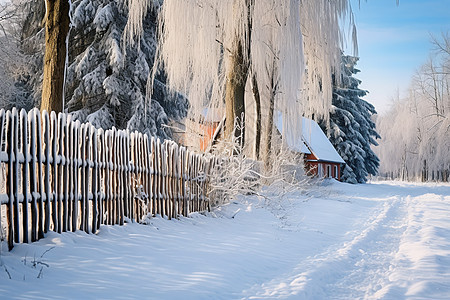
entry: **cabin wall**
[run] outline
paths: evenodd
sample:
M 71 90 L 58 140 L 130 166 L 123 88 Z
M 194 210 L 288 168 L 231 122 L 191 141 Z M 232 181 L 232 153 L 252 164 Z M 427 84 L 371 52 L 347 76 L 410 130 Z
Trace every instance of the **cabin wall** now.
M 305 161 L 305 169 L 308 175 L 312 176 L 316 176 L 320 178 L 334 178 L 339 181 L 340 181 L 341 166 L 339 164 L 328 162 L 309 161 Z

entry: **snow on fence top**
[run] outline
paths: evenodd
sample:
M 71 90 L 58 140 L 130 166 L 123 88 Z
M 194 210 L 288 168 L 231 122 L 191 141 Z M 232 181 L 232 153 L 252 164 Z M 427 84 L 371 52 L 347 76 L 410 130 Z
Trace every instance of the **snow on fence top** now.
M 149 213 L 154 215 L 159 214 L 169 218 L 209 209 L 210 205 L 207 195 L 209 183 L 206 174 L 223 162 L 221 159 L 192 152 L 170 141 L 162 141 L 137 132 L 131 132 L 113 128 L 109 130 L 97 129 L 90 124 L 72 120 L 70 115 L 41 112 L 35 109 L 27 113 L 23 110 L 19 111 L 14 108 L 10 111 L 0 110 L 0 167 L 3 173 L 0 177 L 0 233 L 2 239 L 7 238 L 10 250 L 15 243 L 35 241 L 43 237 L 49 230 L 60 232 L 82 230 L 88 233 L 97 231 L 101 224 L 123 224 L 127 220 L 139 221 Z

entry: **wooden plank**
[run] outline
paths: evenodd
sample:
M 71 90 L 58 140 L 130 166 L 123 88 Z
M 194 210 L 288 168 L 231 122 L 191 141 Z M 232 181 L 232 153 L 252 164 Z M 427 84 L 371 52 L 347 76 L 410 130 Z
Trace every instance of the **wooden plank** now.
M 129 151 L 130 161 L 128 161 L 127 166 L 132 169 L 131 170 L 131 176 L 132 176 L 130 184 L 132 187 L 133 193 L 135 195 L 138 184 L 138 179 L 139 181 L 138 174 L 137 147 L 138 147 L 136 137 L 137 133 L 136 132 L 132 132 L 131 134 L 130 132 L 130 144 Z M 134 219 L 136 214 L 134 209 L 132 209 L 133 205 L 132 204 L 137 200 L 132 197 L 134 199 L 130 199 L 129 204 L 129 216 L 130 220 Z
M 173 146 L 174 148 L 173 163 L 175 167 L 174 180 L 174 196 L 175 206 L 176 208 L 174 217 L 178 217 L 181 213 L 181 209 L 180 204 L 181 203 L 180 198 L 180 184 L 179 186 L 180 180 L 180 163 L 181 163 L 179 155 L 179 147 L 178 145 L 174 143 Z
M 61 129 L 60 144 L 60 151 L 62 158 L 60 170 L 61 174 L 60 177 L 62 180 L 60 188 L 62 188 L 61 193 L 62 199 L 60 200 L 60 204 L 62 201 L 62 208 L 60 208 L 62 224 L 62 232 L 68 232 L 68 200 L 69 196 L 68 191 L 69 188 L 68 183 L 68 169 L 70 160 L 69 159 L 69 147 L 68 126 L 68 122 L 71 122 L 71 118 L 69 114 L 66 118 L 66 114 L 62 114 L 61 126 L 62 125 Z
M 7 179 L 6 184 L 7 192 L 9 199 L 6 214 L 7 212 L 8 234 L 7 238 L 9 251 L 13 249 L 14 243 L 14 237 L 13 214 L 13 205 L 15 196 L 13 187 L 14 177 L 14 164 L 13 160 L 14 150 L 14 117 L 11 111 L 7 111 L 6 116 L 6 124 L 5 128 L 7 137 L 6 142 L 6 149 L 8 156 L 8 168 Z
M 92 154 L 92 143 L 91 126 L 88 122 L 85 127 L 86 133 L 86 137 L 87 141 L 85 145 L 86 149 L 85 156 L 86 160 L 85 167 L 85 186 L 84 184 L 85 192 L 85 203 L 84 208 L 85 212 L 84 213 L 85 217 L 84 222 L 84 231 L 89 234 L 90 230 L 90 226 L 89 222 L 90 216 L 90 200 L 89 185 L 91 168 Z
M 13 139 L 14 157 L 14 168 L 13 185 L 14 195 L 15 193 L 14 202 L 14 241 L 19 244 L 20 240 L 20 211 L 19 204 L 20 206 L 19 199 L 19 166 L 20 168 L 19 157 L 20 152 L 19 149 L 18 142 L 20 138 L 20 134 L 18 126 L 19 118 L 18 112 L 14 107 L 12 111 L 13 116 L 14 140 Z
M 40 196 L 38 204 L 39 208 L 38 220 L 38 239 L 44 238 L 44 230 L 45 232 L 44 221 L 45 217 L 44 210 L 45 209 L 44 205 L 45 191 L 42 173 L 43 169 L 42 170 L 43 160 L 42 150 L 43 148 L 42 133 L 41 112 L 36 108 L 33 110 L 35 119 L 36 132 L 37 154 L 36 152 L 38 162 L 37 167 L 37 176 L 39 191 Z
M 112 166 L 111 166 L 113 159 L 112 161 L 112 156 L 111 145 L 112 147 L 111 138 L 111 130 L 107 130 L 105 133 L 105 140 L 106 152 L 105 150 L 106 158 L 106 165 L 105 188 L 105 209 L 106 217 L 105 224 L 111 225 L 112 223 L 112 210 L 111 206 L 112 202 L 112 185 L 110 184 L 111 180 L 111 176 Z
M 163 206 L 162 212 L 162 216 L 167 216 L 167 195 L 166 191 L 167 171 L 167 162 L 166 143 L 162 143 L 160 148 L 161 150 L 161 180 L 162 178 L 161 185 L 161 190 Z
M 143 217 L 144 217 L 146 213 L 145 209 L 147 200 L 146 199 L 147 192 L 146 187 L 147 189 L 147 183 L 146 179 L 147 179 L 146 173 L 145 158 L 144 153 L 145 155 L 145 143 L 143 134 L 139 133 L 138 134 L 138 145 L 139 145 L 138 149 L 139 171 L 140 185 L 142 186 L 141 191 L 142 192 L 141 199 L 138 204 L 138 212 L 137 216 L 138 218 L 138 222 L 140 222 Z
M 199 189 L 199 171 L 200 165 L 199 156 L 197 153 L 195 156 L 195 178 L 195 188 L 194 186 L 195 194 L 195 207 L 197 212 L 200 211 L 200 207 L 199 194 L 200 190 Z
M 180 191 L 182 202 L 182 212 L 183 216 L 187 217 L 187 211 L 188 207 L 186 196 L 186 153 L 186 148 L 181 146 L 180 151 L 180 161 L 181 165 L 180 170 L 180 181 L 181 187 Z
M 43 110 L 42 115 L 44 127 L 44 141 L 45 145 L 44 156 L 45 161 L 44 176 L 44 183 L 45 205 L 45 212 L 44 233 L 47 233 L 50 229 L 50 221 L 51 203 L 50 205 L 51 200 L 50 179 L 50 155 L 51 143 L 50 139 L 51 131 L 51 125 L 49 116 L 47 112 Z
M 151 177 L 152 187 L 151 191 L 152 191 L 151 197 L 152 205 L 152 210 L 151 212 L 154 217 L 157 213 L 157 196 L 156 192 L 157 188 L 156 189 L 157 183 L 157 179 L 156 158 L 156 141 L 154 137 L 151 137 Z
M 35 110 L 31 110 L 28 115 L 28 119 L 30 138 L 29 148 L 29 152 L 31 156 L 30 167 L 30 182 L 31 204 L 31 241 L 34 242 L 38 240 L 38 205 L 37 207 L 38 196 L 36 170 L 37 159 L 36 154 L 36 148 L 40 148 L 40 145 L 36 145 L 36 117 Z
M 151 202 L 151 195 L 152 191 L 151 182 L 151 178 L 150 161 L 151 155 L 149 147 L 149 139 L 147 134 L 143 134 L 143 158 L 145 173 L 144 177 L 145 179 L 145 192 L 147 196 L 146 201 L 146 210 L 144 213 L 145 217 L 146 216 L 152 211 Z
M 75 232 L 79 228 L 78 224 L 79 212 L 79 200 L 80 196 L 79 189 L 80 172 L 81 152 L 80 148 L 81 140 L 80 135 L 81 137 L 81 123 L 77 120 L 73 128 L 73 138 L 74 162 L 72 167 L 73 185 L 73 191 L 72 214 L 72 231 Z
M 142 205 L 141 201 L 145 201 L 142 197 L 143 187 L 142 164 L 141 159 L 141 151 L 142 153 L 140 135 L 138 132 L 135 132 L 134 139 L 134 163 L 135 167 L 134 172 L 134 180 L 131 184 L 135 187 L 133 195 L 133 202 L 135 207 L 134 211 L 136 222 L 140 222 L 141 217 L 142 213 Z M 139 195 L 135 194 L 137 193 L 142 193 Z
M 73 171 L 75 163 L 75 159 L 74 130 L 75 123 L 72 119 L 68 117 L 67 124 L 66 158 L 67 170 L 65 183 L 67 184 L 65 190 L 66 194 L 67 208 L 67 231 L 73 231 L 73 215 L 74 193 L 75 195 L 74 186 L 74 181 L 75 175 L 74 177 Z
M 192 213 L 191 193 L 192 195 L 192 165 L 193 161 L 192 156 L 192 152 L 188 150 L 186 152 L 186 196 L 187 208 L 186 215 L 187 217 L 191 211 Z
M 126 199 L 125 194 L 126 192 L 125 181 L 126 165 L 124 153 L 124 152 L 129 150 L 125 148 L 125 141 L 124 132 L 120 130 L 119 139 L 119 150 L 120 172 L 120 177 L 119 182 L 121 194 L 120 195 L 119 203 L 120 225 L 124 225 L 124 220 L 126 205 Z
M 57 122 L 56 115 L 53 110 L 50 115 L 51 121 L 51 126 L 52 130 L 51 133 L 52 157 L 52 171 L 51 175 L 52 183 L 52 211 L 53 231 L 57 232 L 59 224 L 58 222 L 57 211 L 58 190 L 57 187 L 58 182 L 57 163 Z
M 29 210 L 28 203 L 29 205 L 28 190 L 28 183 L 29 179 L 28 177 L 29 173 L 28 152 L 28 118 L 27 114 L 23 108 L 20 112 L 20 126 L 21 142 L 22 154 L 24 158 L 24 161 L 22 165 L 22 193 L 23 197 L 22 206 L 22 219 L 23 239 L 23 243 L 29 243 Z
M 131 145 L 130 134 L 128 130 L 126 131 L 125 140 L 125 157 L 127 170 L 126 168 L 125 186 L 126 192 L 126 197 L 129 207 L 129 217 L 132 222 L 134 219 L 133 212 L 134 214 L 135 209 L 132 185 L 132 179 L 131 177 L 133 169 L 133 165 L 131 163 L 131 151 L 128 150 L 131 149 Z
M 57 211 L 56 209 L 57 223 L 57 232 L 62 233 L 63 222 L 62 221 L 62 196 L 63 198 L 62 189 L 62 172 L 64 159 L 63 154 L 63 144 L 64 132 L 65 114 L 61 113 L 58 113 L 57 134 L 56 133 L 57 141 L 56 155 L 54 158 L 56 169 L 56 174 L 57 178 L 55 181 L 55 187 L 54 191 L 56 196 L 55 200 Z
M 105 134 L 104 130 L 100 128 L 98 129 L 99 147 L 99 172 L 98 191 L 99 203 L 98 208 L 99 210 L 98 215 L 97 226 L 96 230 L 99 230 L 101 224 L 104 224 L 103 220 L 105 219 L 103 217 L 105 209 L 104 203 L 106 196 L 105 192 L 106 182 L 106 152 L 107 154 L 105 139 Z
M 156 214 L 158 214 L 162 216 L 163 207 L 162 206 L 162 201 L 161 184 L 162 180 L 161 167 L 161 144 L 159 138 L 156 141 L 155 163 L 155 171 L 156 179 L 155 190 L 157 207 Z
M 164 146 L 165 153 L 164 157 L 165 171 L 165 183 L 164 188 L 165 192 L 166 214 L 169 220 L 171 220 L 172 215 L 171 211 L 172 209 L 171 188 L 170 189 L 171 181 L 171 167 L 172 169 L 170 155 L 171 155 L 170 150 L 170 146 L 168 141 L 165 141 Z
M 117 131 L 114 131 L 114 157 L 115 165 L 114 180 L 115 194 L 114 199 L 115 197 L 114 206 L 114 224 L 120 224 L 120 200 L 121 194 L 120 177 L 120 172 L 121 168 L 120 163 L 120 155 L 119 157 L 120 152 L 119 141 L 120 143 L 119 135 Z
M 127 207 L 128 211 L 127 214 L 131 221 L 133 219 L 132 212 L 134 208 L 133 202 L 131 198 L 131 185 L 130 178 L 131 172 L 130 174 L 131 169 L 130 158 L 131 154 L 130 147 L 130 136 L 128 130 L 124 132 L 124 152 L 123 150 L 124 158 L 124 164 L 125 168 L 124 177 L 124 182 L 125 202 L 127 203 Z
M 7 141 L 4 142 L 4 137 L 6 126 L 5 122 L 6 114 L 4 109 L 0 109 L 0 152 L 4 151 L 3 150 L 2 146 L 4 145 L 6 146 Z M 2 214 L 3 206 L 1 202 L 0 205 L 0 228 L 3 229 L 2 216 L 1 218 Z M 0 186 L 3 186 L 4 182 L 3 183 L 3 178 L 4 177 L 0 176 Z M 0 168 L 4 166 L 2 166 L 3 161 L 4 160 L 0 159 Z
M 131 221 L 133 218 L 132 214 L 133 210 L 133 202 L 130 196 L 129 189 L 131 184 L 129 179 L 131 167 L 130 160 L 132 150 L 130 146 L 130 135 L 128 131 L 124 131 L 123 136 L 124 141 L 123 142 L 122 155 L 123 153 L 123 164 L 125 168 L 124 173 L 123 181 L 124 187 L 124 215 L 128 217 Z
M 80 172 L 81 176 L 80 175 L 81 185 L 81 190 L 80 213 L 80 230 L 85 231 L 86 217 L 86 210 L 85 208 L 87 200 L 86 189 L 86 168 L 87 164 L 86 159 L 86 150 L 87 128 L 87 124 L 81 124 L 81 128 L 80 135 L 81 143 L 80 147 L 81 151 L 81 168 Z
M 92 160 L 93 164 L 92 171 L 91 188 L 92 186 L 92 218 L 91 233 L 95 233 L 97 229 L 97 225 L 99 212 L 98 204 L 99 206 L 98 191 L 99 176 L 98 167 L 99 163 L 98 162 L 98 142 L 97 131 L 95 127 L 91 126 L 91 130 L 92 152 Z

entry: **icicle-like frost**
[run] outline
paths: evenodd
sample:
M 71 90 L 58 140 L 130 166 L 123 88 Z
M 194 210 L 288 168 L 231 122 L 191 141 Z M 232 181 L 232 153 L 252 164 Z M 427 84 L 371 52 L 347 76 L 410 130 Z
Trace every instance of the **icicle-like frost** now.
M 128 19 L 124 32 L 123 39 L 126 43 L 133 45 L 137 40 L 139 43 L 143 30 L 143 23 L 144 19 L 148 12 L 149 8 L 156 9 L 159 5 L 158 6 L 159 0 L 122 0 L 127 3 L 129 12 Z
M 275 99 L 277 108 L 285 113 L 286 128 L 301 130 L 299 122 L 301 114 L 309 116 L 316 114 L 327 116 L 331 108 L 332 90 L 332 74 L 339 71 L 342 37 L 340 22 L 347 14 L 349 9 L 348 0 L 229 0 L 164 0 L 159 13 L 160 22 L 159 29 L 160 43 L 157 58 L 158 63 L 165 69 L 169 86 L 173 89 L 185 93 L 189 99 L 191 107 L 191 116 L 200 116 L 205 107 L 218 107 L 223 106 L 226 79 L 229 69 L 230 57 L 238 42 L 243 46 L 244 61 L 250 63 L 250 73 L 255 75 L 262 94 L 261 100 L 267 103 L 270 97 L 267 88 L 272 86 L 272 73 L 277 86 Z M 148 0 L 128 0 L 130 11 L 126 37 L 135 39 L 142 30 L 142 20 L 148 6 Z M 299 136 L 294 131 L 291 136 Z
M 322 0 L 320 1 L 302 1 L 300 12 L 300 17 L 304 42 L 304 51 L 307 67 L 307 76 L 305 76 L 305 89 L 306 95 L 304 95 L 305 115 L 310 116 L 317 114 L 325 116 L 331 110 L 332 88 L 332 75 L 335 74 L 338 81 L 339 77 L 339 69 L 341 51 L 340 46 L 343 40 L 340 28 L 341 20 L 348 15 L 349 10 L 348 0 L 340 0 L 330 1 Z

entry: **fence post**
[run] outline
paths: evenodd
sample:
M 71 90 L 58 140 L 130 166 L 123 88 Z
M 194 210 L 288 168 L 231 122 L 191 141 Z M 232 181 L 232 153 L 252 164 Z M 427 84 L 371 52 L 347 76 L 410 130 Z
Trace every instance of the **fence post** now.
M 81 129 L 80 133 L 81 145 L 80 144 L 81 150 L 81 171 L 80 169 L 81 177 L 81 190 L 80 213 L 80 230 L 85 231 L 85 218 L 86 218 L 85 214 L 86 210 L 85 211 L 86 201 L 86 186 L 85 188 L 86 182 L 86 163 L 87 165 L 86 158 L 86 139 L 87 125 L 85 124 L 81 124 Z
M 84 213 L 85 217 L 84 222 L 84 231 L 89 234 L 89 229 L 90 207 L 90 192 L 89 187 L 90 173 L 91 163 L 92 141 L 91 130 L 91 126 L 88 122 L 85 127 L 85 138 L 87 141 L 85 145 L 86 149 L 85 158 L 86 159 L 85 164 L 85 195 L 84 208 L 85 212 Z
M 151 136 L 151 146 L 150 144 L 151 152 L 150 160 L 151 166 L 151 195 L 150 199 L 152 203 L 152 208 L 151 212 L 153 216 L 157 214 L 157 202 L 156 187 L 157 183 L 156 174 L 156 147 L 155 138 Z
M 143 215 L 146 216 L 151 212 L 151 185 L 150 164 L 150 157 L 151 153 L 150 152 L 148 135 L 147 134 L 143 134 L 143 149 L 142 156 L 143 154 L 144 172 L 143 177 L 145 178 L 144 180 L 145 184 L 144 186 L 145 192 L 147 197 L 145 202 L 146 206 L 146 210 L 145 210 Z
M 186 193 L 186 149 L 185 147 L 181 147 L 181 166 L 180 171 L 181 183 L 181 187 L 182 207 L 183 216 L 187 217 L 188 203 L 187 204 Z
M 58 144 L 56 157 L 53 159 L 56 160 L 57 171 L 56 172 L 57 176 L 55 192 L 57 201 L 57 224 L 58 222 L 57 231 L 58 233 L 62 233 L 63 229 L 63 217 L 62 219 L 63 209 L 62 205 L 63 199 L 63 193 L 62 189 L 63 183 L 62 173 L 63 175 L 64 162 L 63 149 L 65 125 L 65 114 L 61 113 L 58 113 L 57 139 L 57 144 Z
M 74 186 L 74 178 L 73 170 L 75 162 L 75 156 L 74 158 L 75 149 L 74 151 L 75 146 L 73 141 L 74 139 L 74 130 L 75 122 L 68 117 L 67 122 L 67 126 L 66 137 L 67 139 L 65 144 L 67 148 L 66 153 L 66 167 L 67 165 L 65 185 L 66 184 L 65 190 L 66 206 L 66 215 L 67 231 L 73 231 L 73 213 L 74 193 L 75 195 Z
M 123 133 L 122 131 L 118 131 L 118 151 L 117 149 L 119 160 L 119 183 L 120 197 L 118 202 L 119 206 L 119 224 L 122 225 L 124 224 L 124 219 L 125 211 L 124 213 L 125 199 L 125 193 L 123 185 L 124 185 L 124 178 L 125 166 L 123 149 L 126 148 L 122 145 L 124 144 Z
M 38 216 L 37 199 L 38 195 L 37 186 L 37 181 L 36 174 L 37 176 L 36 167 L 37 160 L 36 153 L 36 148 L 41 147 L 36 145 L 36 118 L 35 111 L 34 109 L 29 112 L 28 116 L 28 120 L 30 139 L 29 147 L 30 151 L 31 158 L 30 163 L 30 182 L 31 204 L 31 212 L 32 216 L 31 227 L 32 225 L 31 234 L 31 241 L 34 242 L 38 240 L 38 235 L 37 231 L 38 225 Z
M 18 145 L 18 141 L 20 137 L 20 133 L 18 127 L 19 118 L 18 111 L 13 107 L 12 113 L 13 117 L 14 137 L 13 143 L 14 151 L 14 174 L 13 187 L 15 196 L 14 199 L 14 238 L 16 243 L 20 243 L 20 224 L 19 219 L 20 221 L 19 196 L 19 191 L 18 187 L 19 183 L 19 154 L 20 154 Z
M 78 228 L 79 204 L 80 193 L 79 192 L 79 172 L 80 166 L 82 166 L 81 162 L 81 158 L 80 143 L 82 131 L 80 122 L 77 120 L 73 128 L 72 127 L 73 135 L 73 139 L 74 157 L 73 161 L 74 163 L 72 169 L 73 174 L 74 178 L 73 180 L 74 186 L 74 193 L 73 191 L 74 196 L 72 204 L 72 231 L 75 232 Z
M 1 155 L 3 149 L 3 145 L 5 125 L 5 111 L 4 109 L 0 109 L 0 155 Z M 0 200 L 0 232 L 1 234 L 3 230 L 2 219 L 1 217 L 2 213 L 3 204 Z M 0 176 L 0 184 L 3 185 L 3 177 Z M 0 156 L 0 167 L 4 161 L 3 161 Z M 5 146 L 7 143 L 7 141 L 5 141 Z
M 131 151 L 130 134 L 127 129 L 124 133 L 124 149 L 123 147 L 125 171 L 124 184 L 125 198 L 127 205 L 127 209 L 126 214 L 131 221 L 133 220 L 133 213 L 134 209 L 133 200 L 131 189 L 130 177 L 134 167 L 131 161 Z
M 28 161 L 28 119 L 27 114 L 24 109 L 21 109 L 20 114 L 20 133 L 18 136 L 23 138 L 17 140 L 21 140 L 22 153 L 24 160 L 22 166 L 22 194 L 23 198 L 22 203 L 22 217 L 23 239 L 24 244 L 29 242 L 28 221 L 29 214 L 28 201 L 28 166 L 29 168 Z M 20 151 L 19 148 L 16 150 Z M 20 152 L 16 153 L 19 154 Z
M 111 131 L 107 130 L 104 134 L 104 140 L 105 154 L 104 159 L 105 167 L 104 165 L 105 171 L 105 183 L 104 188 L 105 188 L 104 192 L 105 196 L 104 207 L 104 214 L 106 214 L 106 217 L 103 224 L 106 224 L 111 225 L 110 221 L 111 209 L 111 202 L 112 200 L 110 196 L 111 195 L 112 185 L 110 181 L 110 175 L 112 162 L 111 153 L 110 135 Z M 109 187 L 108 189 L 106 188 Z
M 14 228 L 13 224 L 14 220 L 13 215 L 13 204 L 15 200 L 15 196 L 13 187 L 14 177 L 14 163 L 13 159 L 14 153 L 14 149 L 13 145 L 14 141 L 14 116 L 11 111 L 7 111 L 6 118 L 6 123 L 7 143 L 6 148 L 9 159 L 8 162 L 8 170 L 7 183 L 6 185 L 9 198 L 7 209 L 8 229 L 8 247 L 10 251 L 13 247 L 14 243 Z
M 97 222 L 99 211 L 98 206 L 99 204 L 97 190 L 98 192 L 98 184 L 100 181 L 98 177 L 100 175 L 98 171 L 98 141 L 97 131 L 95 127 L 91 125 L 91 133 L 92 161 L 92 179 L 91 183 L 92 191 L 92 224 L 91 233 L 95 233 L 97 229 Z
M 96 230 L 100 229 L 101 224 L 103 224 L 103 217 L 105 209 L 104 203 L 106 196 L 105 192 L 106 186 L 105 182 L 106 180 L 106 153 L 105 134 L 104 130 L 100 128 L 98 131 L 98 137 L 100 142 L 99 153 L 99 167 L 98 190 L 98 199 L 99 203 L 98 206 L 99 210 L 98 215 L 97 226 Z
M 43 162 L 42 149 L 43 145 L 42 138 L 42 134 L 41 113 L 36 107 L 32 112 L 32 120 L 34 120 L 34 131 L 36 135 L 37 165 L 37 177 L 39 189 L 39 197 L 38 230 L 38 234 L 37 239 L 40 239 L 44 237 L 44 198 L 45 196 L 43 179 L 42 174 L 42 166 Z
M 47 111 L 43 111 L 42 116 L 43 118 L 44 130 L 45 152 L 44 150 L 45 160 L 44 180 L 45 202 L 45 213 L 44 232 L 47 233 L 50 229 L 50 214 L 51 210 L 50 205 L 51 200 L 50 179 L 50 150 L 51 144 L 50 146 L 51 125 L 49 116 Z
M 52 131 L 51 132 L 52 156 L 52 186 L 53 184 L 52 193 L 52 213 L 53 227 L 53 231 L 57 232 L 59 224 L 58 225 L 57 210 L 57 201 L 58 197 L 57 184 L 57 146 L 57 124 L 56 115 L 53 110 L 50 115 Z

